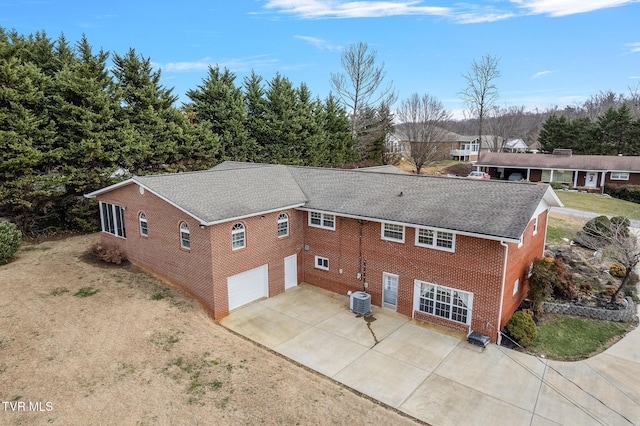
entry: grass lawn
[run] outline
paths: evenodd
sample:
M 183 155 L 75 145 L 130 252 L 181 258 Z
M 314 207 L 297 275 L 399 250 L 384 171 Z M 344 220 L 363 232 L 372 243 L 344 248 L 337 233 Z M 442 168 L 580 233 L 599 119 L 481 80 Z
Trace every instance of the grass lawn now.
M 624 216 L 630 219 L 640 220 L 640 204 L 630 202 L 604 196 L 597 194 L 593 194 L 565 191 L 560 190 L 555 192 L 566 207 L 580 210 L 593 212 L 605 215 L 618 216 Z
M 581 230 L 587 221 L 583 219 L 563 216 L 558 216 L 551 214 L 548 221 L 546 242 L 550 244 L 557 244 L 562 242 L 563 238 L 572 239 L 577 232 Z
M 562 316 L 555 316 L 550 319 L 539 324 L 537 337 L 528 349 L 534 353 L 544 355 L 548 358 L 558 360 L 574 360 L 586 358 L 605 349 L 613 341 L 626 333 L 630 325 L 626 323 L 622 323 Z

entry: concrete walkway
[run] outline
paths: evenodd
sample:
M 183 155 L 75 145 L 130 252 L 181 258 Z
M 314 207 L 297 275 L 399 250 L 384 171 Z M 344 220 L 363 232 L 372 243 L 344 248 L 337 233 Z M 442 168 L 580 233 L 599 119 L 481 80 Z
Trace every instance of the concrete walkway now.
M 375 307 L 371 317 L 359 317 L 350 312 L 348 297 L 323 290 L 310 285 L 302 284 L 278 296 L 258 301 L 237 310 L 221 321 L 222 325 L 295 361 L 422 421 L 434 425 L 640 425 L 640 339 L 640 328 L 636 329 L 605 352 L 587 360 L 575 362 L 548 361 L 491 344 L 485 349 L 468 344 L 463 336 L 443 333 L 421 325 L 397 313 Z

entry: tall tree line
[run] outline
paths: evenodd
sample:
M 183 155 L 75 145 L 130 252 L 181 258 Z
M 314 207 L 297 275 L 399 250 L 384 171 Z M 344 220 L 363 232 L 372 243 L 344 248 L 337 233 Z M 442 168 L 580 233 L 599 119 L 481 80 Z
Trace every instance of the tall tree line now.
M 538 139 L 542 150 L 546 152 L 551 152 L 557 148 L 564 148 L 571 149 L 574 154 L 599 155 L 640 155 L 640 118 L 633 119 L 630 109 L 625 103 L 618 107 L 611 106 L 601 115 L 594 120 L 588 117 L 569 118 L 565 115 L 558 115 L 552 114 L 544 123 Z
M 0 28 L 0 216 L 14 222 L 28 235 L 67 230 L 90 230 L 96 225 L 96 208 L 82 195 L 132 175 L 206 169 L 224 160 L 255 161 L 322 166 L 336 166 L 355 159 L 350 130 L 344 110 L 330 97 L 323 102 L 314 98 L 304 83 L 295 89 L 289 80 L 279 75 L 269 82 L 254 74 L 237 88 L 233 73 L 212 67 L 202 85 L 188 93 L 190 102 L 178 109 L 173 89 L 161 85 L 161 71 L 154 70 L 149 59 L 131 49 L 122 55 L 93 49 L 86 37 L 71 45 L 62 34 L 56 41 L 41 32 L 26 36 Z

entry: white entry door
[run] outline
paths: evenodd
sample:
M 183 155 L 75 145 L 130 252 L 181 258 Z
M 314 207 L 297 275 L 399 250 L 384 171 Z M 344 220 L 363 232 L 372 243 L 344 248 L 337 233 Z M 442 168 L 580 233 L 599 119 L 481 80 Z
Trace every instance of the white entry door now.
M 398 276 L 393 274 L 383 273 L 383 307 L 394 310 L 397 310 L 398 288 Z
M 297 254 L 292 254 L 294 255 L 289 256 L 284 259 L 284 272 L 285 290 L 294 287 L 298 285 L 297 268 Z
M 585 186 L 589 188 L 596 188 L 597 184 L 597 172 L 587 172 L 586 175 L 586 179 Z

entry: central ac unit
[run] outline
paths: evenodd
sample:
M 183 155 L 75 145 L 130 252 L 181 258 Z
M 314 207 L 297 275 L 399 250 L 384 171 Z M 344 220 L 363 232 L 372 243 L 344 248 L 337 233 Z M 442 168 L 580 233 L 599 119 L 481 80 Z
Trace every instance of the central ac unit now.
M 371 295 L 362 291 L 358 291 L 351 294 L 350 299 L 350 310 L 355 313 L 359 315 L 365 315 L 370 313 L 371 309 Z

